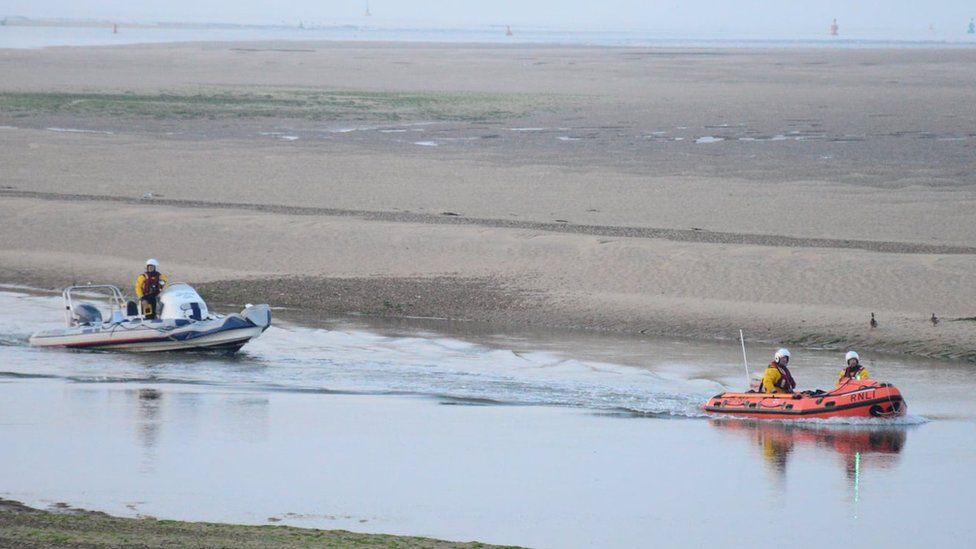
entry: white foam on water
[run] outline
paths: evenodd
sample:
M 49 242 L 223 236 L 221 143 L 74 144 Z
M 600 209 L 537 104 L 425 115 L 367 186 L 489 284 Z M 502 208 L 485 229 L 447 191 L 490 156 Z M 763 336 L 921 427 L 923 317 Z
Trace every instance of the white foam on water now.
M 502 403 L 555 405 L 640 414 L 702 417 L 701 405 L 711 396 L 742 385 L 735 347 L 728 350 L 731 363 L 725 363 L 724 350 L 706 350 L 694 342 L 651 343 L 640 355 L 648 357 L 627 365 L 604 359 L 581 359 L 561 345 L 527 343 L 525 339 L 494 339 L 491 345 L 433 334 L 391 336 L 358 329 L 327 330 L 276 323 L 232 358 L 172 353 L 142 355 L 33 349 L 25 343 L 32 332 L 63 326 L 60 299 L 0 290 L 0 362 L 2 371 L 99 381 L 151 379 L 155 382 L 187 383 L 237 387 L 258 391 L 334 391 L 372 393 L 399 392 L 443 398 L 469 399 Z M 912 404 L 914 395 L 933 392 L 924 382 L 929 376 L 914 366 L 888 364 L 882 372 L 901 387 Z M 835 373 L 832 355 L 821 353 L 822 357 L 808 356 L 803 367 L 803 382 L 813 385 L 829 381 Z M 929 398 L 920 410 L 927 415 L 966 414 L 962 401 Z M 926 421 L 921 415 L 870 423 L 914 424 Z M 859 423 L 841 418 L 826 421 L 834 423 Z M 616 356 L 602 352 L 588 356 Z
M 531 132 L 544 131 L 548 128 L 538 127 L 521 127 L 517 128 L 509 128 L 510 131 L 525 132 Z
M 550 352 L 497 348 L 448 337 L 395 337 L 357 330 L 330 330 L 274 325 L 244 348 L 243 353 L 232 359 L 202 356 L 186 361 L 181 354 L 143 355 L 69 352 L 25 347 L 29 333 L 59 325 L 60 299 L 0 292 L 0 304 L 7 312 L 0 321 L 0 334 L 6 334 L 14 348 L 0 346 L 0 354 L 9 349 L 33 358 L 11 362 L 6 371 L 48 374 L 91 381 L 138 380 L 147 376 L 147 365 L 156 381 L 240 386 L 257 390 L 319 390 L 373 393 L 396 392 L 503 403 L 554 405 L 649 414 L 700 416 L 700 404 L 709 396 L 725 389 L 721 383 L 706 379 L 693 379 L 696 369 L 664 368 L 659 372 L 607 362 L 580 360 Z
M 695 143 L 701 144 L 705 144 L 716 143 L 724 141 L 725 139 L 721 137 L 709 136 L 704 136 L 696 139 Z
M 577 360 L 545 352 L 499 349 L 450 338 L 390 337 L 359 331 L 327 331 L 293 327 L 286 329 L 273 327 L 266 335 L 249 345 L 247 354 L 271 360 L 287 348 L 289 359 L 301 363 L 321 364 L 324 355 L 332 371 L 331 387 L 346 390 L 394 390 L 460 398 L 492 400 L 508 403 L 563 405 L 603 409 L 621 409 L 636 412 L 696 416 L 703 398 L 723 388 L 719 382 L 659 374 L 645 369 L 609 363 Z
M 760 421 L 752 418 L 718 414 L 705 414 L 707 417 L 724 421 L 755 423 L 765 423 L 788 426 L 796 426 L 813 428 L 822 427 L 837 429 L 857 430 L 862 429 L 878 429 L 888 427 L 900 427 L 920 425 L 930 422 L 928 418 L 921 416 L 909 414 L 903 416 L 891 418 L 836 417 L 830 418 L 784 419 L 764 419 Z
M 558 136 L 557 139 L 561 141 L 577 141 L 581 140 L 581 138 L 568 136 Z
M 46 130 L 50 131 L 68 133 L 89 133 L 94 134 L 113 135 L 115 132 L 107 131 L 94 130 L 71 128 L 51 127 L 47 127 Z
M 436 142 L 432 141 L 417 141 L 419 142 L 414 142 L 413 144 L 421 146 L 430 147 L 435 147 L 439 145 Z
M 837 417 L 835 418 L 804 420 L 812 423 L 826 425 L 841 425 L 853 428 L 875 428 L 887 426 L 902 426 L 921 425 L 929 422 L 930 420 L 924 417 L 910 414 L 904 416 L 892 418 L 847 418 Z
M 300 136 L 290 135 L 282 135 L 278 137 L 283 140 L 290 141 L 298 140 Z

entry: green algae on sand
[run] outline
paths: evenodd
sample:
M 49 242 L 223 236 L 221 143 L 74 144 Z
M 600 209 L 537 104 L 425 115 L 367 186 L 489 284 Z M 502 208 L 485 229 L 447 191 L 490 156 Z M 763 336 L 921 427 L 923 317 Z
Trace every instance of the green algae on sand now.
M 388 122 L 417 119 L 436 121 L 481 121 L 522 116 L 540 106 L 540 99 L 524 94 L 345 91 L 309 89 L 292 89 L 256 90 L 235 88 L 190 92 L 158 93 L 111 92 L 0 92 L 0 112 L 17 117 L 54 114 L 82 116 L 145 117 L 156 119 L 227 119 L 266 118 L 305 119 L 319 121 L 338 120 L 381 121 Z
M 0 498 L 0 547 L 81 547 L 90 548 L 127 546 L 150 547 L 183 547 L 187 548 L 232 547 L 238 548 L 283 547 L 444 548 L 480 548 L 499 547 L 475 542 L 453 542 L 420 537 L 354 533 L 342 530 L 322 530 L 273 525 L 251 526 L 138 518 L 118 518 L 103 513 L 72 508 L 64 504 L 56 505 L 54 511 L 39 510 L 17 502 Z

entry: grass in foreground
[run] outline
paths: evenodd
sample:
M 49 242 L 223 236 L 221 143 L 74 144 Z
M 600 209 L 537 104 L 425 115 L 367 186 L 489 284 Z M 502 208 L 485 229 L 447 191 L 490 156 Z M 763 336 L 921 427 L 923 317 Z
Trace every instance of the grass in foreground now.
M 426 548 L 479 548 L 498 547 L 475 542 L 463 543 L 416 537 L 355 533 L 339 530 L 319 530 L 282 526 L 249 526 L 148 519 L 117 518 L 101 513 L 66 508 L 58 512 L 45 511 L 31 508 L 17 502 L 0 498 L 0 547 L 32 548 L 37 547 L 93 548 L 110 547 L 173 547 L 196 548 L 226 547 L 230 548 L 297 547 Z
M 238 119 L 272 117 L 323 121 L 334 120 L 377 121 L 424 120 L 485 121 L 522 116 L 539 106 L 539 100 L 527 95 L 512 94 L 407 92 L 369 92 L 310 90 L 276 90 L 265 92 L 250 92 L 219 90 L 207 92 L 143 94 L 131 92 L 111 93 L 0 92 L 0 113 L 16 117 L 56 114 L 82 116 L 143 117 L 158 119 Z

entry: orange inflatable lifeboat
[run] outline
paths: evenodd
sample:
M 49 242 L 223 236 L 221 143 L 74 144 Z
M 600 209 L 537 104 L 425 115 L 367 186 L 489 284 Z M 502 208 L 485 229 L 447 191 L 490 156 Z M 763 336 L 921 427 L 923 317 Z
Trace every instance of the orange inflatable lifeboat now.
M 906 415 L 907 405 L 898 389 L 892 385 L 871 380 L 851 380 L 827 392 L 820 391 L 797 393 L 766 393 L 748 392 L 744 393 L 726 392 L 709 399 L 703 407 L 704 411 L 713 415 L 760 419 L 824 419 L 837 417 L 850 418 L 889 418 Z

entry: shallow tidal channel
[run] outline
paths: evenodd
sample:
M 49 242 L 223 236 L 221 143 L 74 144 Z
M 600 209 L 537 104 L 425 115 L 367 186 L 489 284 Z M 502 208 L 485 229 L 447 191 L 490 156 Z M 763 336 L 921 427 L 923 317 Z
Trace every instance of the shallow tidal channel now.
M 380 325 L 339 319 L 326 329 L 279 322 L 235 356 L 117 354 L 32 349 L 25 342 L 31 332 L 60 323 L 60 301 L 9 290 L 0 297 L 0 496 L 42 508 L 61 503 L 122 516 L 331 528 L 543 547 L 754 546 L 757 531 L 800 547 L 819 547 L 842 538 L 845 545 L 906 547 L 927 544 L 960 548 L 976 529 L 970 518 L 976 453 L 976 406 L 971 365 L 881 356 L 864 358 L 874 377 L 897 384 L 909 402 L 909 417 L 886 425 L 720 421 L 703 416 L 698 408 L 709 395 L 746 383 L 738 343 L 640 339 L 565 332 L 498 334 L 484 328 L 405 322 Z M 842 354 L 795 350 L 792 368 L 802 388 L 827 387 L 838 372 Z M 750 348 L 753 367 L 763 364 L 772 349 Z

